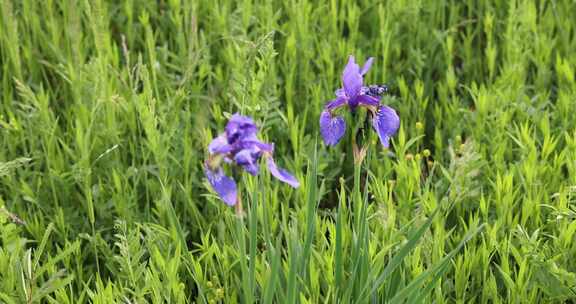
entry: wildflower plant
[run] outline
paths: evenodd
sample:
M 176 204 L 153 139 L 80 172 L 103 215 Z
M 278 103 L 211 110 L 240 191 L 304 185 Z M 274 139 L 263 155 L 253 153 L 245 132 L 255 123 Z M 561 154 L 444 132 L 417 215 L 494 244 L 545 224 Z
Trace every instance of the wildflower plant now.
M 252 118 L 234 113 L 225 127 L 225 131 L 211 141 L 208 147 L 209 157 L 205 163 L 205 173 L 211 186 L 222 200 L 229 206 L 237 205 L 238 197 L 236 182 L 224 173 L 223 164 L 228 164 L 232 166 L 238 166 L 255 177 L 259 172 L 259 161 L 263 156 L 266 160 L 268 169 L 273 176 L 295 188 L 299 187 L 299 182 L 295 177 L 284 169 L 278 168 L 273 158 L 274 145 L 260 141 L 257 137 L 258 128 Z
M 307 303 L 576 303 L 576 43 L 575 0 L 539 1 L 422 1 L 254 1 L 154 1 L 66 1 L 0 0 L 0 281 L 0 303 Z M 255 117 L 259 142 L 275 145 L 274 153 L 253 143 L 228 137 L 225 127 L 234 112 L 221 121 L 208 139 L 203 131 L 211 127 L 209 113 L 219 116 L 228 108 Z M 402 132 L 379 132 L 380 120 L 374 120 L 382 106 L 393 107 L 401 118 Z M 268 173 L 268 154 L 297 177 L 301 187 L 294 191 Z M 347 70 L 357 72 L 342 74 L 350 58 L 341 51 L 361 44 L 363 54 L 377 54 L 373 61 L 359 53 Z M 224 183 L 230 207 L 221 201 L 204 172 Z M 354 144 L 358 157 L 368 147 L 361 163 L 352 162 Z M 283 132 L 263 130 L 285 124 L 291 127 Z M 315 136 L 329 144 L 319 149 Z M 381 134 L 394 154 L 382 147 Z M 253 149 L 231 149 L 242 143 Z M 312 84 L 329 82 L 330 88 Z M 260 172 L 255 178 L 244 171 Z M 224 132 L 209 148 L 209 142 Z
M 356 111 L 359 107 L 367 109 L 367 116 L 378 136 L 383 147 L 388 148 L 390 139 L 398 130 L 400 122 L 398 115 L 394 109 L 385 105 L 381 104 L 382 97 L 388 90 L 387 85 L 364 85 L 364 76 L 370 69 L 374 60 L 372 57 L 365 62 L 362 68 L 357 64 L 354 56 L 350 55 L 346 66 L 342 75 L 342 87 L 335 91 L 336 98 L 325 105 L 320 117 L 320 129 L 322 137 L 326 145 L 333 146 L 339 142 L 346 132 L 346 123 L 344 117 L 335 113 L 340 109 L 347 108 L 352 113 L 354 118 L 357 119 Z M 357 148 L 356 140 L 354 137 L 353 144 L 356 158 L 365 153 L 365 147 L 360 152 Z

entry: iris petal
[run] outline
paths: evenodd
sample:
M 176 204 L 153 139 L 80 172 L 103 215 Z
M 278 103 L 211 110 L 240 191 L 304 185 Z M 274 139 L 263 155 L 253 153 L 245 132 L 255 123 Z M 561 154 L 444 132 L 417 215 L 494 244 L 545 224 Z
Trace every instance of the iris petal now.
M 376 114 L 373 119 L 373 127 L 377 133 L 383 146 L 388 149 L 390 137 L 394 135 L 397 131 L 400 124 L 400 120 L 395 110 L 387 106 L 380 106 Z
M 356 101 L 359 105 L 364 106 L 373 107 L 377 108 L 379 106 L 380 102 L 379 98 L 367 95 L 360 95 L 356 97 Z
M 373 56 L 372 58 L 371 56 L 365 63 L 360 72 L 360 73 L 362 76 L 366 74 L 368 72 L 371 67 L 374 60 Z
M 227 205 L 232 206 L 236 204 L 237 198 L 237 189 L 235 181 L 231 178 L 225 175 L 221 167 L 213 171 L 206 167 L 205 172 L 207 178 L 212 187 L 218 195 Z
M 330 111 L 338 108 L 344 106 L 347 102 L 347 98 L 343 97 L 339 97 L 327 103 L 324 107 L 324 109 Z
M 258 175 L 259 169 L 258 160 L 260 156 L 259 152 L 254 150 L 249 149 L 245 149 L 238 152 L 234 157 L 235 162 L 239 165 L 243 167 L 247 172 L 254 176 Z
M 210 154 L 218 154 L 225 153 L 229 152 L 232 148 L 228 143 L 226 136 L 227 135 L 223 133 L 218 136 L 211 141 L 208 147 L 208 150 Z
M 322 137 L 326 145 L 332 146 L 337 144 L 345 133 L 346 125 L 345 120 L 341 116 L 333 117 L 329 111 L 323 111 L 320 117 L 320 129 Z
M 241 149 L 249 149 L 258 150 L 264 152 L 268 152 L 272 153 L 274 149 L 274 148 L 273 144 L 269 144 L 261 142 L 255 135 L 253 138 L 246 139 L 240 142 L 237 146 Z
M 230 119 L 225 128 L 225 131 L 228 143 L 232 144 L 236 142 L 237 140 L 247 138 L 253 136 L 257 133 L 258 129 L 255 123 L 252 118 L 245 116 L 240 115 L 236 112 Z
M 363 83 L 362 75 L 360 73 L 360 69 L 353 56 L 350 56 L 347 64 L 344 70 L 342 78 L 344 90 L 349 98 L 352 98 L 359 94 Z
M 277 167 L 271 155 L 266 156 L 267 162 L 267 166 L 271 174 L 279 180 L 290 185 L 291 186 L 295 188 L 298 188 L 300 184 L 299 183 L 297 179 L 287 171 L 283 169 Z

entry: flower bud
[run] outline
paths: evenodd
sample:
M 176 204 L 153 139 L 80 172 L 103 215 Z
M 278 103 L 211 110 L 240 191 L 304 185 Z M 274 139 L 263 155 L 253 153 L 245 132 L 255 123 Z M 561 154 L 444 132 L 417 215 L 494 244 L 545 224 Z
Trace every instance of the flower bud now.
M 417 130 L 422 130 L 424 127 L 423 123 L 419 121 L 418 122 L 417 121 L 415 125 L 416 129 Z
M 215 293 L 217 298 L 222 298 L 224 295 L 224 290 L 222 288 L 218 288 Z
M 405 159 L 409 161 L 413 160 L 414 158 L 413 154 L 409 153 L 405 155 Z
M 418 153 L 416 154 L 414 159 L 418 162 L 421 160 L 421 155 L 422 154 Z
M 431 153 L 429 149 L 425 149 L 422 151 L 422 155 L 426 158 L 430 157 Z

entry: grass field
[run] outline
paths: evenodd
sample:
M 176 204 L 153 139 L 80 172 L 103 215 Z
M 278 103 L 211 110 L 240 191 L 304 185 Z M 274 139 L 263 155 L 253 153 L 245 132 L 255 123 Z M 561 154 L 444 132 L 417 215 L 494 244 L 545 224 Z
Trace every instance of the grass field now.
M 361 1 L 261 0 L 125 0 L 0 0 L 0 303 L 576 303 L 576 2 L 568 0 Z M 371 145 L 361 166 L 354 162 L 350 132 L 336 147 L 326 147 L 320 135 L 319 117 L 325 103 L 333 98 L 350 53 L 361 62 L 372 55 L 376 61 L 365 78 L 367 83 L 387 84 L 391 90 L 382 102 L 396 109 L 402 124 L 389 149 L 383 149 L 374 133 L 367 140 Z M 222 202 L 211 188 L 202 170 L 210 141 L 222 132 L 230 115 L 237 112 L 255 118 L 261 139 L 275 143 L 275 161 L 301 181 L 297 190 L 277 181 L 264 168 L 257 177 L 241 173 L 237 178 L 244 216 Z

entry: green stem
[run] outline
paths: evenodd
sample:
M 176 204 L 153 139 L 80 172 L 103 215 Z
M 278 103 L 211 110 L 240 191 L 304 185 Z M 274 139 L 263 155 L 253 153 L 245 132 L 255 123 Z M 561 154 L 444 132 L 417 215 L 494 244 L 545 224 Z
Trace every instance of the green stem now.
M 252 294 L 250 290 L 249 269 L 248 270 L 246 255 L 247 255 L 244 231 L 244 217 L 238 214 L 236 217 L 236 237 L 238 244 L 239 252 L 240 268 L 241 266 L 242 283 L 244 299 L 244 303 L 253 303 Z

